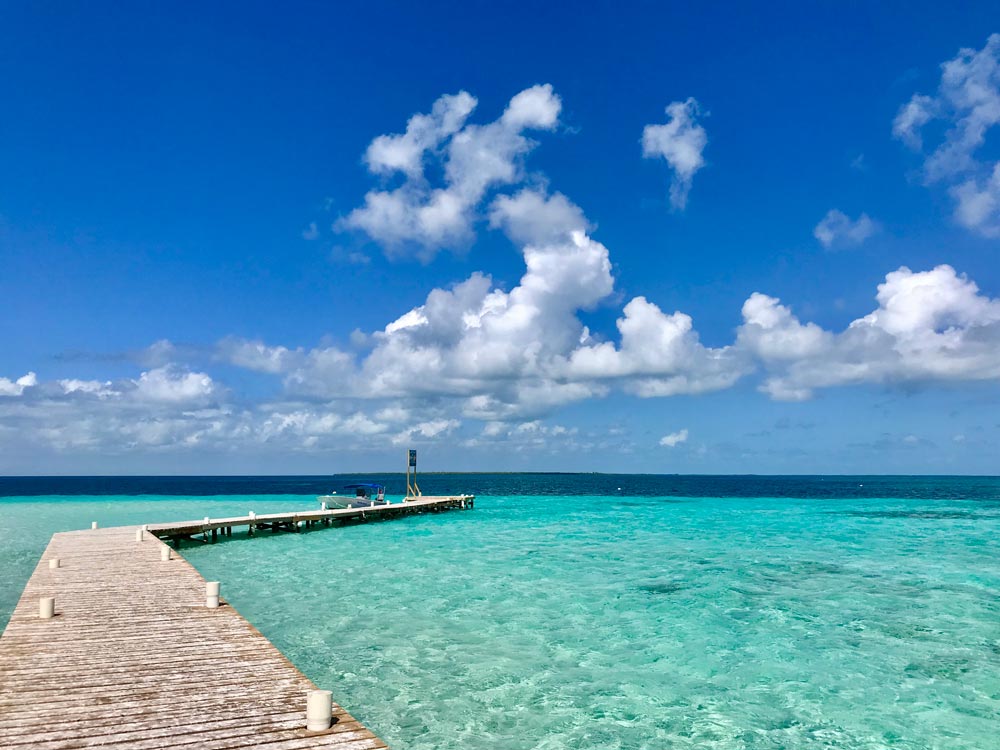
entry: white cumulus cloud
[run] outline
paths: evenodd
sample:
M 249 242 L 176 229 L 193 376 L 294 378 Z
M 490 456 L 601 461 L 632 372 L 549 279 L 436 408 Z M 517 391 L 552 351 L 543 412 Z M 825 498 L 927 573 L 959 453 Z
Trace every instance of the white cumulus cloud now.
M 204 401 L 216 393 L 216 384 L 207 373 L 184 371 L 171 365 L 143 372 L 134 382 L 134 398 L 156 402 L 189 403 Z
M 36 374 L 33 371 L 12 381 L 7 378 L 0 377 L 0 396 L 19 396 L 23 394 L 26 388 L 35 386 L 38 382 Z
M 956 204 L 955 219 L 964 226 L 989 237 L 1000 236 L 1000 162 L 981 158 L 980 153 L 986 143 L 987 135 L 1000 121 L 1000 34 L 991 34 L 982 50 L 962 48 L 956 57 L 944 63 L 938 89 L 934 96 L 915 94 L 899 111 L 893 123 L 893 134 L 913 150 L 922 151 L 924 146 L 923 127 L 933 121 L 941 121 L 947 128 L 931 152 L 924 154 L 923 175 L 927 184 L 944 183 Z
M 877 232 L 878 226 L 867 214 L 863 213 L 855 220 L 850 219 L 847 215 L 836 209 L 831 209 L 816 226 L 813 233 L 815 238 L 827 249 L 859 245 Z
M 982 179 L 971 178 L 951 188 L 950 192 L 956 203 L 955 218 L 960 224 L 985 236 L 993 238 L 1000 237 L 1000 161 L 994 165 L 992 173 Z
M 665 108 L 669 120 L 663 124 L 653 124 L 645 126 L 642 137 L 643 155 L 647 158 L 664 158 L 674 173 L 670 188 L 670 200 L 673 208 L 681 210 L 685 208 L 694 175 L 705 164 L 703 152 L 707 142 L 707 132 L 696 120 L 700 112 L 698 103 L 693 97 L 683 101 L 672 102 Z
M 460 425 L 460 421 L 453 419 L 437 419 L 419 423 L 400 432 L 392 438 L 392 442 L 397 445 L 412 444 L 415 438 L 434 438 L 450 433 Z
M 365 160 L 373 173 L 403 172 L 406 178 L 403 184 L 391 190 L 372 190 L 365 197 L 364 205 L 353 210 L 338 223 L 339 228 L 360 230 L 392 252 L 404 252 L 409 245 L 418 245 L 422 257 L 429 259 L 442 247 L 454 247 L 470 240 L 478 206 L 492 187 L 517 183 L 524 177 L 521 160 L 536 144 L 524 134 L 529 130 L 550 130 L 557 124 L 562 103 L 549 84 L 532 86 L 514 96 L 499 119 L 484 125 L 464 124 L 476 105 L 476 99 L 465 92 L 440 98 L 435 104 L 430 115 L 416 115 L 411 118 L 405 134 L 377 137 L 369 147 Z M 424 175 L 424 160 L 434 158 L 443 170 L 443 183 L 435 187 Z
M 687 441 L 688 437 L 688 431 L 686 428 L 666 435 L 661 438 L 659 442 L 660 446 L 672 448 Z
M 888 274 L 876 293 L 877 310 L 853 321 L 842 333 L 828 332 L 811 323 L 803 324 L 776 299 L 756 294 L 743 307 L 744 322 L 738 333 L 739 345 L 753 354 L 770 373 L 761 389 L 778 400 L 802 400 L 810 397 L 816 388 L 873 383 L 936 382 L 1000 379 L 1000 301 L 981 295 L 975 283 L 945 264 L 928 271 L 916 272 L 904 267 Z
M 425 153 L 438 147 L 442 142 L 460 129 L 477 105 L 477 100 L 465 91 L 460 91 L 457 95 L 443 95 L 433 104 L 431 114 L 417 114 L 411 117 L 403 134 L 379 136 L 371 142 L 365 155 L 365 161 L 372 172 L 386 174 L 399 171 L 411 177 L 423 175 L 423 160 Z
M 216 346 L 216 358 L 245 369 L 274 374 L 286 372 L 303 360 L 304 353 L 301 347 L 293 350 L 282 346 L 270 346 L 259 340 L 249 340 L 230 337 L 219 342 Z

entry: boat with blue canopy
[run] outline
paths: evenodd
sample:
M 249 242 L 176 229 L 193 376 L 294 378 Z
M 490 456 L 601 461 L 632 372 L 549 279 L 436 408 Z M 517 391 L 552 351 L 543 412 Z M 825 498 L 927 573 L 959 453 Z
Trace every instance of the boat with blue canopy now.
M 326 509 L 343 508 L 360 508 L 386 504 L 384 485 L 374 483 L 357 483 L 344 486 L 345 494 L 333 493 L 329 495 L 318 496 L 318 499 Z

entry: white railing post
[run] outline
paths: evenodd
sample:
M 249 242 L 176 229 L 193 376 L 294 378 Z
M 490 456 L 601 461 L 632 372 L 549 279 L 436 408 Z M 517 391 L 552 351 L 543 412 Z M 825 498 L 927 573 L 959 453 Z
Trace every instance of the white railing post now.
M 330 728 L 332 721 L 332 692 L 327 690 L 309 690 L 307 697 L 307 704 L 306 715 L 308 731 L 323 731 Z
M 206 608 L 219 608 L 220 588 L 220 582 L 206 582 Z

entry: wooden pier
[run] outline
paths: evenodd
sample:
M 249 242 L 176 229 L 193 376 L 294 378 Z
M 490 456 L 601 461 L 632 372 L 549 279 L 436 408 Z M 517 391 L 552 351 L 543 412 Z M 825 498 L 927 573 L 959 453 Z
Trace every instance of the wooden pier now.
M 416 513 L 436 512 L 455 509 L 472 509 L 475 497 L 471 495 L 450 496 L 422 496 L 398 502 L 355 508 L 347 508 L 324 510 L 306 510 L 293 512 L 244 516 L 158 524 L 150 524 L 146 528 L 157 537 L 175 540 L 200 538 L 204 541 L 215 541 L 220 534 L 230 537 L 234 528 L 246 527 L 251 536 L 263 529 L 297 531 L 319 525 L 329 526 L 341 523 L 385 519 Z
M 206 582 L 190 564 L 156 537 L 177 538 L 237 527 L 299 528 L 316 523 L 390 517 L 397 514 L 471 507 L 471 496 L 455 496 L 364 508 L 252 516 L 175 524 L 151 524 L 146 535 L 138 526 L 56 533 L 31 577 L 0 641 L 0 746 L 6 750 L 67 750 L 90 747 L 126 750 L 185 748 L 196 750 L 336 748 L 340 750 L 377 750 L 386 744 L 334 702 L 331 727 L 317 731 L 306 730 L 306 695 L 317 688 L 225 600 L 219 608 L 206 607 Z M 54 617 L 44 618 L 47 597 L 54 597 Z

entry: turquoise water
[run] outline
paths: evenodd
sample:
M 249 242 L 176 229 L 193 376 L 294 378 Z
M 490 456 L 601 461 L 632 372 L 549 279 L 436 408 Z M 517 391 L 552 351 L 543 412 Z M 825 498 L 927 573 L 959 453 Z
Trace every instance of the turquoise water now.
M 480 496 L 476 509 L 297 534 L 268 534 L 183 551 L 206 577 L 223 581 L 223 594 L 305 672 L 397 750 L 440 748 L 703 748 L 976 749 L 997 747 L 1000 732 L 1000 503 L 994 498 L 968 499 L 523 496 Z M 3 608 L 15 599 L 52 529 L 86 527 L 92 517 L 123 523 L 313 506 L 312 495 L 196 498 L 13 498 L 0 501 Z

